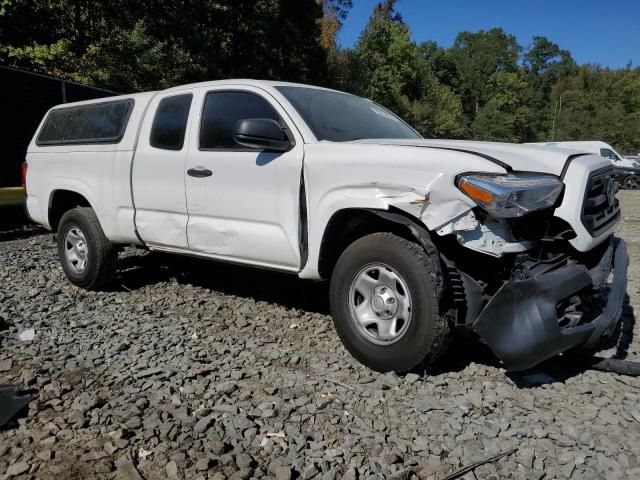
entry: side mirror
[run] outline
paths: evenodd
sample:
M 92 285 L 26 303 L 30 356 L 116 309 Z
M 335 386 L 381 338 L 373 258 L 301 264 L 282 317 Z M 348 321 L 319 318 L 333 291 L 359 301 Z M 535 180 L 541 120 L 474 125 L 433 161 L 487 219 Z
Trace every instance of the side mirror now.
M 242 145 L 253 148 L 282 152 L 289 150 L 291 143 L 284 131 L 277 121 L 272 119 L 260 118 L 253 118 L 251 119 L 244 119 L 237 122 L 234 130 L 233 137 L 236 142 Z

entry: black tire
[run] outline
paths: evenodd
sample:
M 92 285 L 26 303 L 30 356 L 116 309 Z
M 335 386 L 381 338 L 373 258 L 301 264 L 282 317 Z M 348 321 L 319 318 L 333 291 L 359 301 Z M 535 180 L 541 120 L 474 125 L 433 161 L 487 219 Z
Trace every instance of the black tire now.
M 434 362 L 446 349 L 450 342 L 453 330 L 447 321 L 440 316 L 435 280 L 436 274 L 430 257 L 420 245 L 389 233 L 376 233 L 364 237 L 351 244 L 341 255 L 332 274 L 330 290 L 330 301 L 333 320 L 338 334 L 348 351 L 359 361 L 370 368 L 380 372 L 395 371 L 399 373 L 407 372 Z M 382 345 L 371 342 L 358 326 L 351 312 L 351 285 L 360 271 L 368 265 L 376 262 L 387 265 L 397 272 L 408 288 L 411 301 L 410 322 L 404 334 L 394 343 Z
M 633 190 L 639 189 L 640 187 L 640 176 L 632 174 L 624 178 L 623 183 L 623 185 L 624 189 Z
M 62 216 L 58 227 L 57 242 L 59 258 L 66 276 L 74 284 L 80 287 L 91 290 L 100 288 L 111 282 L 116 273 L 118 258 L 118 252 L 114 245 L 108 240 L 103 231 L 93 209 L 86 207 L 79 207 L 68 211 Z M 77 229 L 83 234 L 86 241 L 86 267 L 81 271 L 74 270 L 73 264 L 68 260 L 65 252 L 68 246 L 67 235 L 72 229 Z

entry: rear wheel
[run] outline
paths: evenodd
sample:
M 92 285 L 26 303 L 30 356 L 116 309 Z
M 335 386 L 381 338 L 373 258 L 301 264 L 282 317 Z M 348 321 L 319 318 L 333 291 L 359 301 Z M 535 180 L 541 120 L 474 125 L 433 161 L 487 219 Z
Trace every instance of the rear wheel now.
M 635 190 L 640 188 L 640 176 L 636 175 L 628 175 L 623 181 L 623 185 L 625 189 Z
M 448 344 L 452 332 L 448 322 L 440 317 L 436 290 L 434 269 L 429 256 L 418 244 L 389 233 L 376 233 L 359 239 L 347 248 L 340 257 L 333 272 L 330 291 L 332 315 L 337 332 L 345 346 L 354 357 L 370 368 L 383 372 L 390 371 L 405 372 L 434 361 L 441 355 Z
M 76 285 L 88 289 L 97 289 L 109 283 L 114 277 L 116 272 L 118 256 L 117 249 L 106 237 L 93 210 L 87 207 L 80 207 L 67 211 L 62 217 L 59 224 L 57 239 L 59 257 L 64 271 L 68 279 Z

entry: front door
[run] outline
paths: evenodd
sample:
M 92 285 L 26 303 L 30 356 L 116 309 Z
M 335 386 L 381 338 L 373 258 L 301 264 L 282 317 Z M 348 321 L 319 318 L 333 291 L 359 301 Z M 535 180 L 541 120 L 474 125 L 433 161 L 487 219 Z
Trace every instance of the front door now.
M 189 217 L 187 231 L 189 250 L 226 260 L 294 271 L 300 269 L 299 222 L 299 194 L 303 152 L 303 141 L 284 111 L 267 93 L 257 88 L 250 87 L 201 89 L 194 107 L 200 110 L 199 128 L 193 128 L 185 170 L 187 206 Z M 296 143 L 288 152 L 270 152 L 243 146 L 235 142 L 232 135 L 237 121 L 250 118 L 270 118 L 278 121 L 289 130 Z

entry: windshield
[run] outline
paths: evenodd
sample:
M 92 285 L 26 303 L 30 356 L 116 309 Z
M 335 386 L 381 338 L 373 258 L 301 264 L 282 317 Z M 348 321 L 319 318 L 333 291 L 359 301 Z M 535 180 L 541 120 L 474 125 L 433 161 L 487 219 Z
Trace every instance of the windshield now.
M 318 140 L 326 140 L 336 142 L 364 139 L 416 139 L 421 137 L 399 118 L 389 111 L 369 100 L 349 94 L 312 88 L 285 86 L 280 86 L 275 88 L 286 97 L 310 128 Z
M 619 155 L 616 152 L 609 148 L 601 148 L 600 151 L 600 155 L 605 158 L 615 161 L 620 161 L 621 159 Z

